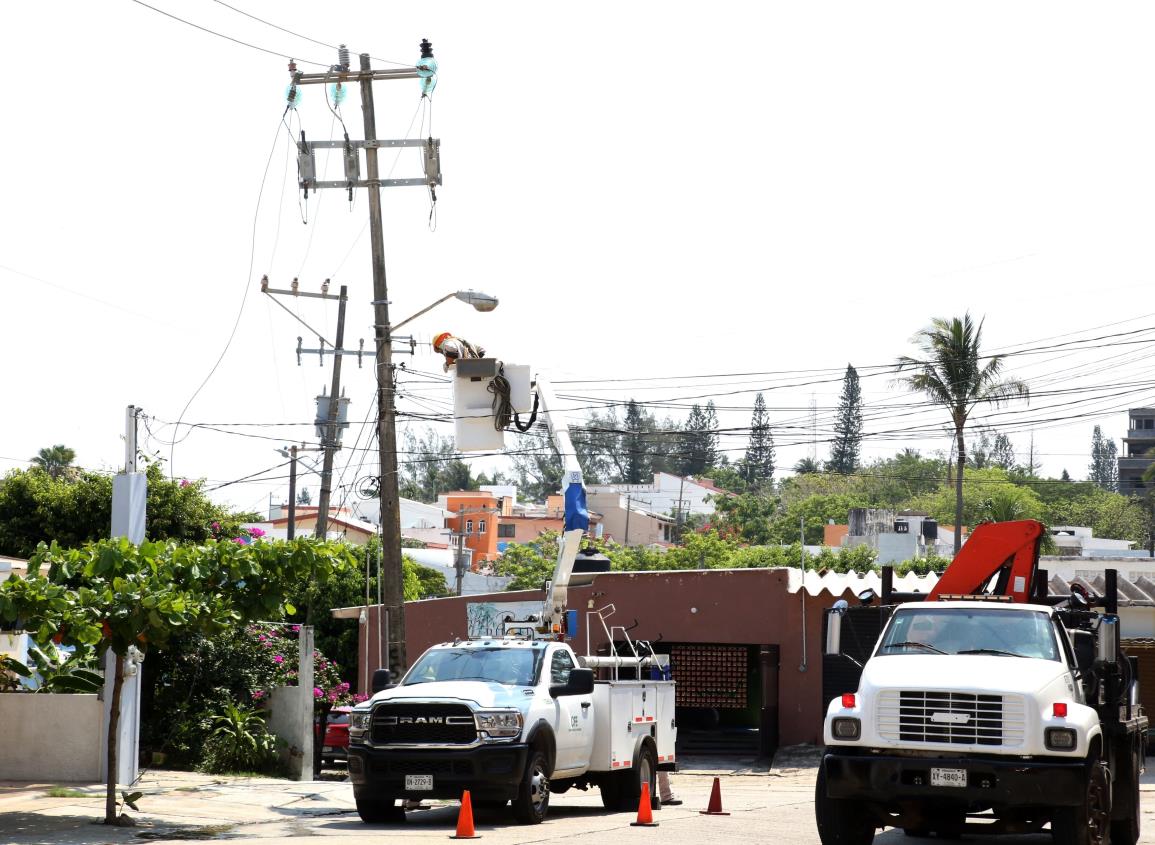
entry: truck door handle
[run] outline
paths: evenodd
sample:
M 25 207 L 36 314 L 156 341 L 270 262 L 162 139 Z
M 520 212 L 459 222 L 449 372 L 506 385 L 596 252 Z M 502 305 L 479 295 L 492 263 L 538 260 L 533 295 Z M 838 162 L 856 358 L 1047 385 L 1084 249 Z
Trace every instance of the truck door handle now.
M 583 710 L 587 709 L 591 706 L 591 702 L 587 701 L 584 701 L 580 703 Z

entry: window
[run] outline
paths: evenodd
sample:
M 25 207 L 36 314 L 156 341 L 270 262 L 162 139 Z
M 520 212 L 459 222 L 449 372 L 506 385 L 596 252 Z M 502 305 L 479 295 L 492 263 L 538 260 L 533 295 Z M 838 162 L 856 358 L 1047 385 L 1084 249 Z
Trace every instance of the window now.
M 406 686 L 428 682 L 460 680 L 480 680 L 516 686 L 530 686 L 535 685 L 543 649 L 458 647 L 454 648 L 434 648 L 425 653 L 406 675 L 402 683 Z
M 473 534 L 473 519 L 468 519 L 470 520 L 466 520 L 466 524 L 465 533 L 468 534 Z
M 511 523 L 499 523 L 497 527 L 498 537 L 501 538 L 514 538 L 516 535 L 516 525 Z
M 554 652 L 551 663 L 551 685 L 563 685 L 568 683 L 570 672 L 575 667 L 572 659 L 567 651 L 560 649 Z
M 486 520 L 484 519 L 480 519 L 478 525 L 478 534 L 485 534 L 487 529 Z

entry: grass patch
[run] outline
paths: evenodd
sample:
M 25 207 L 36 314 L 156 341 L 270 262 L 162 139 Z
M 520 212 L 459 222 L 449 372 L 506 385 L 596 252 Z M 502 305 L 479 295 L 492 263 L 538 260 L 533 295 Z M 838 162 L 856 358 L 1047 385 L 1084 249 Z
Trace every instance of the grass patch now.
M 47 792 L 47 797 L 54 798 L 83 798 L 88 797 L 86 793 L 82 791 L 70 788 L 62 787 L 54 787 Z

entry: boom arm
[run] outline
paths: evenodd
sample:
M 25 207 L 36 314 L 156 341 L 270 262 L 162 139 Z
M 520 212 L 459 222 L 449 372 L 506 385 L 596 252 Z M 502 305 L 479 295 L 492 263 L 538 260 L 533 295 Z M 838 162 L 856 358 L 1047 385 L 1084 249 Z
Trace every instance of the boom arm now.
M 980 593 L 993 576 L 999 575 L 993 594 L 1009 596 L 1016 602 L 1030 602 L 1039 556 L 1039 549 L 1044 528 L 1042 524 L 1033 520 L 1007 522 L 982 524 L 976 527 L 958 554 L 944 572 L 928 596 L 928 600 L 936 600 L 945 595 L 972 595 Z
M 589 519 L 583 477 L 566 423 L 556 412 L 556 399 L 548 382 L 539 376 L 536 384 L 542 410 L 555 445 L 561 457 L 563 468 L 563 489 L 565 504 L 564 534 L 559 545 L 559 555 L 553 576 L 548 585 L 543 610 L 543 623 L 548 631 L 563 623 L 566 609 L 568 587 L 575 559 L 583 536 L 589 525 Z

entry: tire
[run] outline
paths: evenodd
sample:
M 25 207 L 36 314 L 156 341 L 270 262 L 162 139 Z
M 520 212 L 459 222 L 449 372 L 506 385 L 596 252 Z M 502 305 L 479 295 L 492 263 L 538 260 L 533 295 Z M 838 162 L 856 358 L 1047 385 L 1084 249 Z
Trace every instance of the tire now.
M 1077 806 L 1056 808 L 1051 824 L 1053 840 L 1059 845 L 1109 845 L 1110 840 L 1111 788 L 1110 772 L 1105 761 L 1095 760 L 1087 767 L 1086 788 L 1083 802 Z
M 825 763 L 821 763 L 816 783 L 814 804 L 817 828 L 822 845 L 868 845 L 874 840 L 875 826 L 869 819 L 867 806 L 863 802 L 828 798 L 826 790 L 826 776 Z
M 621 793 L 622 783 L 618 773 L 611 773 L 606 775 L 599 785 L 602 803 L 605 809 L 614 812 L 621 811 L 623 802 Z
M 550 794 L 549 785 L 549 766 L 546 754 L 539 750 L 531 750 L 523 777 L 518 789 L 518 793 L 512 802 L 513 817 L 521 824 L 540 824 L 544 819 L 548 811 Z
M 398 822 L 405 822 L 405 812 L 395 805 L 395 799 L 388 797 L 363 797 L 355 795 L 357 811 L 363 823 L 370 824 L 376 824 Z
M 1140 834 L 1141 807 L 1139 793 L 1140 774 L 1142 766 L 1140 755 L 1140 742 L 1137 738 L 1132 746 L 1131 758 L 1128 762 L 1129 770 L 1121 775 L 1118 780 L 1114 797 L 1115 806 L 1125 813 L 1125 817 L 1110 821 L 1111 845 L 1134 845 L 1138 842 Z
M 637 751 L 630 770 L 619 774 L 621 786 L 619 794 L 620 800 L 619 805 L 622 811 L 634 811 L 638 809 L 641 797 L 642 784 L 648 782 L 652 806 L 658 798 L 657 787 L 657 762 L 654 747 L 648 742 L 643 742 Z

